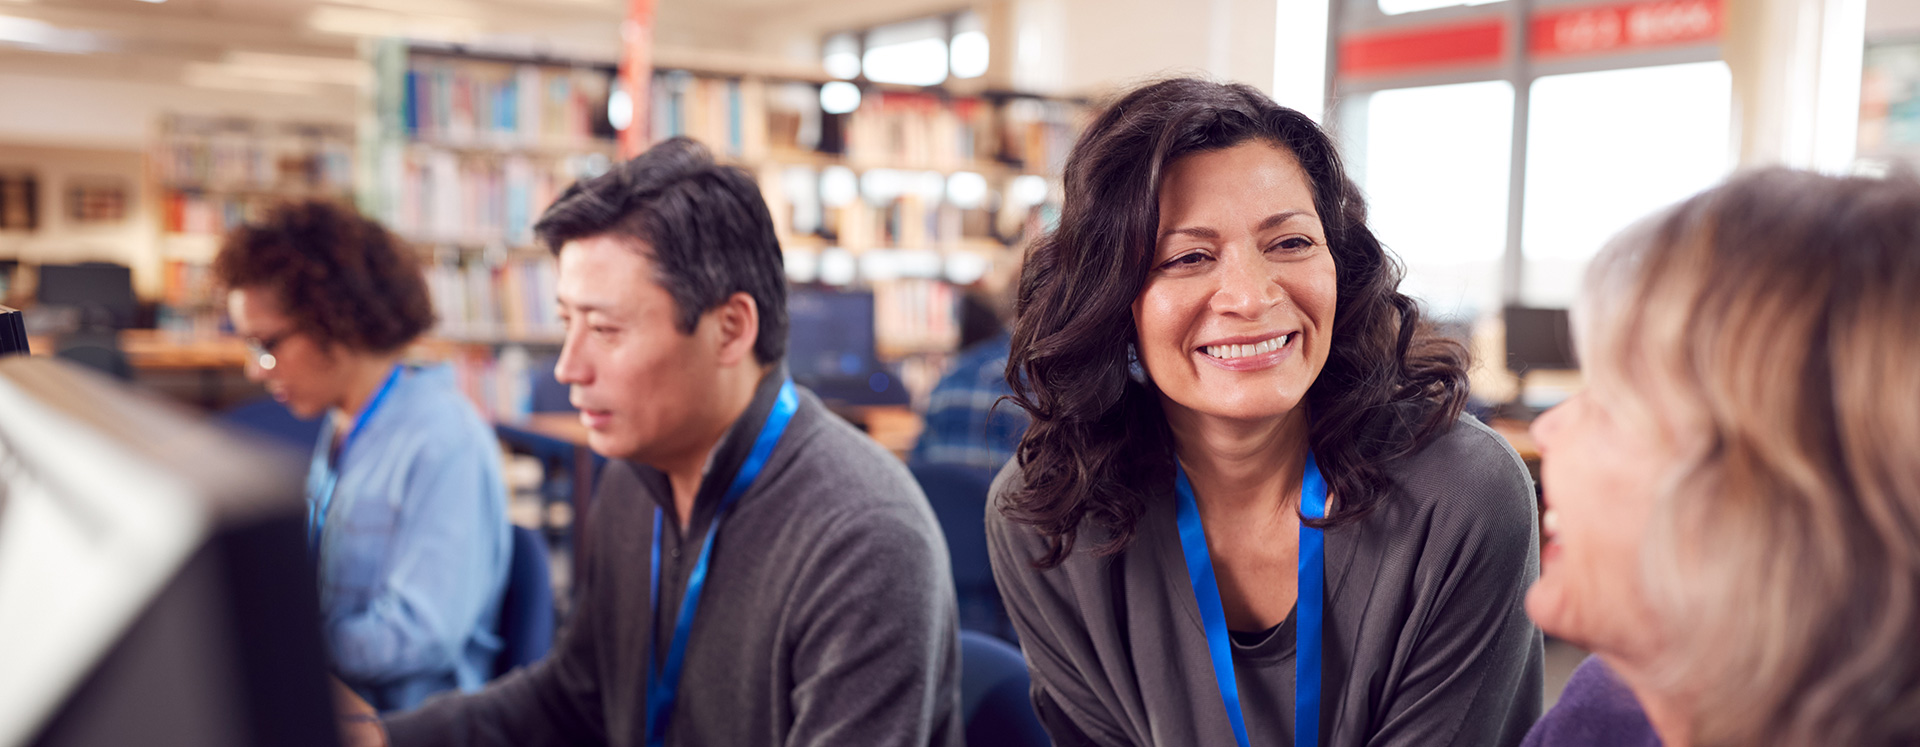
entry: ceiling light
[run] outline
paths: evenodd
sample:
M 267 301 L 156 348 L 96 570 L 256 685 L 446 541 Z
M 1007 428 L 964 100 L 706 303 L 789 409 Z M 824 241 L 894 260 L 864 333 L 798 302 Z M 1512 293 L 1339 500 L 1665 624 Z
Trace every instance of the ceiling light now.
M 861 103 L 861 91 L 855 84 L 844 81 L 832 81 L 823 85 L 820 90 L 820 107 L 828 114 L 845 114 L 855 111 Z

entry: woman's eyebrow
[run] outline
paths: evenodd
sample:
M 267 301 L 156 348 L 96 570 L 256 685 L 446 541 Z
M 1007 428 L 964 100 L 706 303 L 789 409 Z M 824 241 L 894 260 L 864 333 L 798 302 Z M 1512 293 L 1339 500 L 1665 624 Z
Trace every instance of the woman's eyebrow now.
M 1218 240 L 1221 234 L 1211 227 L 1201 226 L 1184 226 L 1163 230 L 1157 240 L 1162 241 L 1172 236 L 1183 235 L 1206 240 Z M 1255 230 L 1264 231 L 1277 227 L 1296 217 L 1305 216 L 1312 218 L 1313 214 L 1306 210 L 1287 210 L 1270 215 L 1259 223 Z
M 1265 219 L 1257 226 L 1256 230 L 1268 230 L 1279 226 L 1296 217 L 1303 216 L 1314 217 L 1308 210 L 1290 210 L 1273 214 Z

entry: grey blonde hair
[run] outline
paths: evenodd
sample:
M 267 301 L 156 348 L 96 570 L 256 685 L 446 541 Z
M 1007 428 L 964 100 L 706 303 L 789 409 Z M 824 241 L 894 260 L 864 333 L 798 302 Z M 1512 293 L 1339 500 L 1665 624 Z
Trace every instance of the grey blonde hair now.
M 1650 674 L 1655 686 L 1689 701 L 1695 745 L 1920 745 L 1920 182 L 1833 178 L 1779 169 L 1736 177 L 1624 232 L 1590 266 L 1585 297 L 1575 312 L 1578 341 L 1593 386 L 1621 416 L 1644 421 L 1668 436 L 1683 465 L 1662 481 L 1640 568 L 1662 653 Z

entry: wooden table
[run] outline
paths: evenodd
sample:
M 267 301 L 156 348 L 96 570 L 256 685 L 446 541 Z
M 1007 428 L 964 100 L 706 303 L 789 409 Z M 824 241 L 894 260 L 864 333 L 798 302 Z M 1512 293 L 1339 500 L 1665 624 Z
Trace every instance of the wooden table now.
M 1530 423 L 1506 418 L 1496 418 L 1487 424 L 1502 436 L 1531 468 L 1537 469 L 1540 455 L 1537 445 L 1529 431 Z
M 160 371 L 198 370 L 203 371 L 242 370 L 246 366 L 250 353 L 243 339 L 233 336 L 224 336 L 208 338 L 182 337 L 168 331 L 147 329 L 131 329 L 120 332 L 120 344 L 130 363 L 137 370 Z

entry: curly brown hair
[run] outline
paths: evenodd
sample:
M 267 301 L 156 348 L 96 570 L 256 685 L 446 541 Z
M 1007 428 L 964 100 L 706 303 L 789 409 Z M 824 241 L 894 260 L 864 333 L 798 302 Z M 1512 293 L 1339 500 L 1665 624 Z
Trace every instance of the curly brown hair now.
M 1068 155 L 1061 226 L 1032 249 L 1021 277 L 1007 377 L 1014 402 L 1033 419 L 1016 453 L 1025 484 L 1005 497 L 1002 511 L 1011 521 L 1035 527 L 1050 549 L 1035 565 L 1055 567 L 1071 553 L 1084 521 L 1106 530 L 1094 551 L 1110 555 L 1125 550 L 1148 503 L 1170 492 L 1175 476 L 1172 438 L 1152 383 L 1130 375 L 1135 359 L 1132 308 L 1148 277 L 1158 223 L 1158 192 L 1166 167 L 1185 156 L 1264 139 L 1294 154 L 1310 182 L 1337 269 L 1338 300 L 1329 359 L 1305 397 L 1312 416 L 1309 441 L 1336 501 L 1328 518 L 1307 523 L 1320 528 L 1352 523 L 1364 517 L 1389 493 L 1391 462 L 1415 452 L 1450 427 L 1465 405 L 1467 353 L 1459 344 L 1430 334 L 1415 301 L 1397 291 L 1403 270 L 1367 228 L 1365 199 L 1346 175 L 1332 141 L 1313 121 L 1245 85 L 1176 78 L 1138 88 L 1104 111 Z
M 412 251 L 378 223 L 332 202 L 312 200 L 286 203 L 271 209 L 264 220 L 234 229 L 225 238 L 212 267 L 217 282 L 225 288 L 263 288 L 275 293 L 295 326 L 324 345 L 335 344 L 370 353 L 388 353 L 404 348 L 433 325 L 435 318 L 420 263 Z

